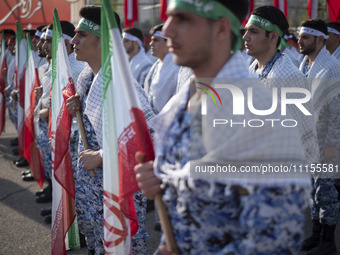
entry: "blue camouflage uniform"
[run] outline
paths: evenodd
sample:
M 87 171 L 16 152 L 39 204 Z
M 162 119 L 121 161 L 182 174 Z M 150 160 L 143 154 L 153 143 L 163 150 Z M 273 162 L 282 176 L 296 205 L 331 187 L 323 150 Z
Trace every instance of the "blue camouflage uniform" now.
M 272 187 L 264 187 L 253 185 L 248 185 L 244 188 L 236 185 L 229 185 L 217 183 L 210 183 L 204 180 L 168 179 L 163 179 L 165 193 L 163 199 L 167 208 L 177 246 L 180 254 L 269 254 L 293 254 L 300 249 L 302 243 L 304 219 L 302 211 L 307 205 L 304 194 L 304 188 L 291 185 Z M 169 163 L 184 166 L 190 157 L 198 157 L 201 152 L 185 153 L 192 148 L 202 148 L 194 141 L 199 141 L 200 137 L 192 137 L 200 133 L 196 132 L 200 127 L 191 121 L 198 116 L 191 116 L 186 111 L 178 113 L 169 129 L 167 145 L 165 149 L 165 161 Z M 275 211 L 275 217 L 271 212 Z M 164 240 L 161 245 L 165 245 Z
M 74 173 L 75 174 L 77 167 L 78 156 L 78 152 L 79 134 L 79 130 L 77 129 L 71 129 L 70 140 L 70 153 L 72 160 L 72 166 Z M 74 120 L 73 121 L 74 123 Z
M 104 254 L 104 248 L 103 241 L 104 239 L 103 224 L 103 171 L 102 166 L 95 168 L 95 176 L 91 177 L 89 172 L 84 169 L 79 158 L 77 159 L 77 168 L 75 176 L 76 200 L 76 209 L 78 220 L 79 230 L 86 237 L 87 245 L 89 250 L 95 250 L 96 254 Z M 100 148 L 96 139 L 95 133 L 90 122 L 84 113 L 82 117 L 86 136 L 90 149 L 95 150 L 99 150 Z M 84 148 L 81 139 L 79 139 L 78 154 L 85 149 Z M 87 95 L 83 99 L 83 110 L 84 108 Z
M 157 117 L 154 122 L 155 132 L 155 157 L 154 166 L 156 176 L 162 179 L 164 187 L 163 201 L 166 205 L 176 243 L 180 254 L 297 254 L 302 244 L 303 236 L 304 217 L 303 212 L 307 205 L 307 196 L 310 185 L 308 175 L 304 174 L 303 179 L 289 178 L 268 181 L 257 175 L 252 178 L 246 173 L 237 174 L 236 179 L 223 174 L 212 178 L 199 174 L 195 176 L 193 166 L 207 165 L 216 163 L 229 164 L 251 161 L 271 162 L 274 154 L 282 160 L 291 162 L 295 155 L 299 155 L 299 162 L 305 162 L 302 144 L 298 139 L 298 132 L 293 133 L 286 129 L 281 128 L 280 132 L 288 134 L 269 146 L 267 146 L 273 139 L 269 136 L 277 137 L 277 133 L 271 129 L 223 128 L 214 128 L 210 126 L 209 120 L 220 117 L 220 112 L 230 117 L 232 100 L 229 94 L 220 94 L 224 107 L 216 108 L 212 101 L 206 100 L 210 104 L 209 113 L 203 117 L 201 113 L 202 104 L 193 99 L 187 109 L 191 89 L 197 85 L 188 81 Z M 216 78 L 229 78 L 236 82 L 240 89 L 246 90 L 250 84 L 257 84 L 256 80 L 242 83 L 240 78 L 250 78 L 248 71 L 243 68 L 247 65 L 240 53 L 236 52 L 222 68 Z M 264 87 L 258 86 L 261 91 L 255 98 L 260 102 L 267 99 L 261 96 L 267 95 Z M 247 150 L 250 154 L 241 156 Z M 160 245 L 165 245 L 163 239 Z M 292 153 L 293 148 L 297 150 Z
M 319 119 L 316 126 L 317 130 L 320 151 L 321 161 L 323 163 L 333 164 L 335 172 L 335 165 L 340 164 L 340 145 L 339 141 L 340 135 L 339 136 L 340 118 L 340 96 L 336 97 L 322 109 Z M 340 206 L 340 202 L 338 198 L 338 191 L 335 185 L 338 179 L 332 178 L 322 178 L 318 176 L 313 179 L 313 184 L 314 188 L 311 201 L 312 205 L 312 220 L 319 220 L 320 223 L 330 225 L 334 225 L 337 223 L 338 213 Z M 330 163 L 325 161 L 324 154 L 325 145 L 335 146 L 337 154 L 337 157 L 333 158 Z
M 42 161 L 44 169 L 44 173 L 46 177 L 51 178 L 52 176 L 52 162 L 51 151 L 51 147 L 49 143 L 48 130 L 48 125 L 44 119 L 43 121 L 40 117 L 39 120 L 39 133 L 36 139 L 38 149 L 41 151 Z

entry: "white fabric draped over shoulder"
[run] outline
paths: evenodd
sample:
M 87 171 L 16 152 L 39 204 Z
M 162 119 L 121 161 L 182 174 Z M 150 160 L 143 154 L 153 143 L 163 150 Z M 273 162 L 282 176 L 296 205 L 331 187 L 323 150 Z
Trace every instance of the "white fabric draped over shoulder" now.
M 295 65 L 298 69 L 300 64 L 298 59 L 297 59 L 295 54 L 293 53 L 291 49 L 285 48 L 283 52 L 285 54 L 289 57 L 290 57 L 291 60 L 294 65 Z
M 286 128 L 279 124 L 274 126 L 265 124 L 261 127 L 253 128 L 246 124 L 242 125 L 230 126 L 231 119 L 238 123 L 254 119 L 265 122 L 265 119 L 283 119 L 280 115 L 280 104 L 278 110 L 269 116 L 253 115 L 245 105 L 244 115 L 234 115 L 233 110 L 234 98 L 228 89 L 218 89 L 219 84 L 232 84 L 242 91 L 243 95 L 247 95 L 249 88 L 253 89 L 253 104 L 258 109 L 268 109 L 268 104 L 271 105 L 272 95 L 258 80 L 251 77 L 248 71 L 246 62 L 239 52 L 236 52 L 222 68 L 210 85 L 216 89 L 222 100 L 223 106 L 215 105 L 212 99 L 208 97 L 206 101 L 207 115 L 201 115 L 201 134 L 194 137 L 202 137 L 202 145 L 205 149 L 190 147 L 190 154 L 194 150 L 206 151 L 201 157 L 186 163 L 183 168 L 169 169 L 158 163 L 163 156 L 165 147 L 167 143 L 167 136 L 169 128 L 178 110 L 188 103 L 190 87 L 194 85 L 188 81 L 177 95 L 172 98 L 155 119 L 154 125 L 155 129 L 155 148 L 156 158 L 154 163 L 156 175 L 162 178 L 189 178 L 210 180 L 219 183 L 242 185 L 252 184 L 257 185 L 286 185 L 295 184 L 310 188 L 310 179 L 308 173 L 295 173 L 291 174 L 283 173 L 261 174 L 241 171 L 243 166 L 256 166 L 260 168 L 265 165 L 302 165 L 307 163 L 302 144 L 299 138 L 298 130 L 294 128 Z M 197 166 L 210 166 L 215 164 L 236 166 L 237 171 L 232 173 L 228 172 L 221 175 L 192 175 Z M 196 115 L 191 115 L 191 109 L 201 110 L 201 103 L 194 104 L 190 101 L 190 122 L 194 121 Z M 214 127 L 212 124 L 215 119 L 225 119 L 229 120 L 229 125 L 218 125 Z M 291 118 L 289 115 L 283 118 Z
M 87 63 L 83 61 L 79 61 L 75 58 L 75 54 L 73 51 L 72 53 L 67 56 L 69 56 L 69 60 L 71 69 L 72 77 L 74 81 L 75 87 L 77 90 L 77 81 L 79 76 L 82 71 L 87 65 Z
M 263 81 L 266 87 L 271 88 L 275 87 L 280 88 L 285 87 L 298 88 L 302 88 L 306 89 L 310 92 L 310 88 L 304 74 L 292 63 L 291 59 L 287 55 L 283 54 L 274 64 L 266 79 Z M 292 115 L 294 119 L 298 120 L 298 125 L 300 137 L 305 149 L 305 153 L 309 163 L 314 163 L 319 162 L 319 152 L 317 140 L 316 128 L 313 116 L 308 116 L 304 114 L 301 110 L 294 106 L 289 108 Z M 256 67 L 259 61 L 255 60 L 248 69 L 251 74 L 256 74 Z M 305 108 L 309 111 L 309 113 L 313 114 L 312 104 L 311 100 L 308 102 L 303 104 Z M 299 98 L 301 95 L 298 93 L 290 93 L 290 98 Z
M 178 75 L 177 84 L 176 93 L 178 93 L 186 82 L 192 78 L 194 77 L 193 74 L 192 69 L 190 68 L 181 66 L 179 70 Z
M 340 46 L 338 46 L 334 52 L 332 53 L 332 57 L 333 55 L 339 62 L 340 60 Z
M 103 148 L 102 117 L 102 69 L 100 69 L 96 76 L 93 78 L 92 85 L 90 86 L 85 108 L 84 112 L 88 117 L 95 131 L 100 148 Z M 147 100 L 146 94 L 139 84 L 135 80 L 134 84 L 136 89 L 138 98 L 140 101 L 141 107 L 144 113 L 145 118 L 149 129 L 153 129 L 153 122 L 154 114 Z M 93 72 L 88 65 L 80 74 L 78 80 L 77 89 L 81 99 L 82 99 L 86 92 L 88 83 L 91 77 Z
M 322 110 L 323 106 L 330 102 L 334 97 L 340 94 L 340 74 L 339 61 L 335 57 L 331 56 L 329 52 L 325 45 L 320 51 L 318 55 L 315 59 L 307 74 L 308 79 L 311 87 L 312 96 L 313 100 L 314 116 L 315 121 L 317 121 L 319 117 L 320 111 Z M 300 71 L 302 71 L 305 65 L 308 60 L 308 56 L 305 56 L 300 66 Z
M 171 97 L 176 93 L 178 72 L 180 67 L 173 62 L 172 57 L 172 53 L 168 53 L 165 57 L 162 62 L 159 60 L 156 61 L 151 68 L 145 79 L 144 89 L 148 96 L 148 99 L 155 113 L 158 114 Z
M 145 85 L 144 84 L 145 79 L 152 65 L 152 63 L 143 50 L 140 50 L 129 62 L 132 73 L 134 77 L 141 86 Z

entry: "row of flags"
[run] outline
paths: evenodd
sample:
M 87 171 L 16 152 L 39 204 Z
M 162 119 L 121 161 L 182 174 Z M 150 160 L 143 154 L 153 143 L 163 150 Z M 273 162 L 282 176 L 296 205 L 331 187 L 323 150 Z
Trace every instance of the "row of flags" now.
M 103 110 L 103 169 L 104 209 L 104 245 L 106 254 L 132 254 L 131 237 L 138 231 L 138 224 L 136 212 L 134 206 L 133 194 L 139 190 L 133 169 L 136 163 L 135 158 L 135 153 L 140 150 L 150 161 L 154 156 L 152 144 L 144 116 L 134 86 L 133 78 L 123 46 L 119 29 L 109 0 L 102 0 L 101 17 L 101 31 L 103 96 L 102 100 Z M 75 218 L 75 190 L 71 159 L 69 149 L 69 142 L 70 133 L 64 130 L 70 131 L 72 119 L 66 108 L 66 99 L 75 93 L 75 87 L 71 74 L 67 55 L 57 11 L 55 9 L 53 20 L 52 61 L 52 111 L 51 121 L 53 176 L 52 227 L 52 254 L 66 254 L 64 240 Z
M 104 227 L 105 238 L 104 242 L 106 254 L 132 254 L 131 237 L 138 231 L 138 224 L 136 212 L 134 207 L 133 194 L 139 190 L 133 169 L 135 162 L 135 152 L 142 151 L 148 160 L 153 159 L 154 154 L 151 140 L 143 113 L 134 86 L 133 78 L 123 46 L 120 33 L 109 0 L 102 0 L 101 18 L 103 86 L 103 133 L 104 209 Z M 75 207 L 75 187 L 69 143 L 72 118 L 66 107 L 66 99 L 75 94 L 75 85 L 71 74 L 71 70 L 58 15 L 57 10 L 54 10 L 53 21 L 52 56 L 52 84 L 51 88 L 50 135 L 52 154 L 52 179 L 53 191 L 51 237 L 51 254 L 66 254 L 67 239 L 76 220 Z M 35 179 L 42 188 L 44 180 L 44 173 L 40 153 L 36 146 L 33 119 L 33 113 L 37 100 L 34 89 L 40 85 L 38 72 L 34 65 L 32 43 L 29 34 L 25 39 L 21 25 L 17 22 L 16 51 L 16 88 L 19 92 L 16 108 L 18 115 L 19 150 L 21 156 L 25 157 L 29 163 Z M 6 67 L 4 35 L 2 37 L 2 48 L 0 58 L 2 67 Z M 0 85 L 0 104 L 4 103 L 5 99 L 2 82 Z M 0 128 L 4 123 L 2 119 L 6 107 L 1 107 L 0 116 Z M 4 77 L 0 76 L 0 83 Z

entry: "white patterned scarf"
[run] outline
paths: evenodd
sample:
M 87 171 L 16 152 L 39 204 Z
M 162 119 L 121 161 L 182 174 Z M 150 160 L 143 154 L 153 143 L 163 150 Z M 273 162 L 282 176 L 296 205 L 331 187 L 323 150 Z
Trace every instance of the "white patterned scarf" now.
M 332 57 L 333 55 L 339 62 L 340 60 L 340 46 L 338 46 L 334 52 L 332 53 Z
M 88 117 L 97 136 L 97 140 L 99 144 L 100 148 L 103 148 L 102 119 L 102 74 L 101 76 L 102 69 L 100 69 L 96 76 L 93 77 L 93 81 L 91 82 L 93 74 L 92 69 L 88 66 L 80 73 L 78 80 L 77 89 L 81 100 L 89 88 L 89 92 L 87 97 L 86 106 L 84 112 Z M 137 95 L 140 101 L 141 107 L 143 111 L 149 130 L 153 130 L 153 122 L 154 114 L 147 100 L 145 93 L 139 84 L 135 81 L 134 85 L 136 89 Z
M 275 87 L 279 88 L 284 87 L 300 88 L 304 88 L 310 91 L 310 89 L 306 78 L 304 74 L 294 65 L 289 56 L 283 54 L 281 58 L 276 61 L 271 70 L 263 81 L 266 87 L 271 88 Z M 317 139 L 316 128 L 313 116 L 308 116 L 302 113 L 296 106 L 289 108 L 292 115 L 294 119 L 298 120 L 298 125 L 300 137 L 303 145 L 305 149 L 306 156 L 309 163 L 315 163 L 319 162 L 319 153 Z M 249 67 L 249 71 L 251 74 L 256 72 L 255 68 L 258 62 L 256 59 Z M 311 101 L 304 103 L 305 108 L 311 113 L 313 113 Z M 299 98 L 299 93 L 290 93 L 290 98 Z
M 320 112 L 324 106 L 328 103 L 336 96 L 340 94 L 340 64 L 338 60 L 334 57 L 330 55 L 329 51 L 324 46 L 320 51 L 309 70 L 306 77 L 310 78 L 309 83 L 311 87 L 313 108 L 314 112 L 313 114 L 316 122 L 319 118 Z M 308 60 L 308 56 L 305 56 L 300 66 L 300 71 L 302 71 Z
M 208 115 L 202 116 L 201 127 L 201 133 L 197 137 L 201 137 L 204 149 L 191 147 L 189 152 L 182 153 L 194 153 L 199 150 L 207 152 L 200 157 L 190 161 L 181 168 L 169 169 L 160 164 L 168 138 L 167 134 L 175 115 L 188 101 L 188 91 L 192 84 L 189 80 L 177 95 L 172 98 L 155 119 L 155 148 L 156 158 L 154 163 L 156 175 L 161 178 L 188 178 L 209 180 L 220 183 L 240 185 L 254 184 L 259 185 L 286 185 L 295 184 L 310 188 L 310 179 L 308 173 L 300 173 L 288 174 L 284 173 L 260 174 L 245 172 L 240 172 L 242 166 L 255 166 L 259 167 L 271 165 L 285 165 L 294 166 L 307 163 L 297 130 L 293 128 L 285 128 L 279 125 L 274 128 L 269 125 L 265 125 L 260 128 L 253 128 L 240 126 L 232 127 L 225 125 L 211 126 L 214 119 L 233 119 L 239 123 L 244 119 L 254 118 L 263 120 L 267 118 L 281 118 L 278 112 L 268 116 L 253 116 L 247 110 L 243 116 L 237 116 L 232 113 L 233 105 L 233 100 L 228 90 L 219 89 L 218 91 L 224 106 L 215 105 L 212 99 L 208 97 L 207 102 Z M 252 79 L 247 69 L 247 65 L 240 52 L 236 52 L 223 67 L 210 85 L 214 88 L 225 81 L 236 86 L 246 95 L 248 88 L 253 88 L 254 92 L 253 100 L 258 109 L 265 109 L 272 99 L 268 89 L 259 83 L 259 79 Z M 216 164 L 223 166 L 236 166 L 236 172 L 216 174 L 194 174 L 196 167 L 205 166 L 216 166 Z M 190 101 L 190 108 L 200 109 L 201 104 L 196 105 Z
M 147 94 L 150 103 L 155 113 L 159 113 L 164 106 L 169 100 L 176 92 L 178 72 L 180 67 L 173 62 L 172 57 L 172 53 L 168 53 L 165 57 L 162 62 L 158 60 L 154 63 L 145 79 L 144 89 Z
M 145 85 L 144 84 L 145 79 L 152 65 L 152 63 L 150 59 L 147 56 L 144 51 L 140 50 L 129 62 L 132 73 L 134 77 L 141 86 Z

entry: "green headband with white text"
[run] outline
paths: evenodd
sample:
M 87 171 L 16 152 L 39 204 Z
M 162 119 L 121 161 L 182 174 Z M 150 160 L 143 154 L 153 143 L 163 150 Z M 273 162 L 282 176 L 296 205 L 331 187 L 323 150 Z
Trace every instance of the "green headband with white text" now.
M 77 28 L 79 28 L 91 33 L 99 37 L 101 37 L 100 27 L 101 26 L 87 19 L 83 18 L 79 21 Z
M 289 48 L 289 46 L 285 40 L 283 36 L 283 32 L 282 31 L 279 27 L 268 20 L 259 16 L 255 15 L 252 14 L 249 19 L 247 23 L 248 24 L 252 24 L 257 26 L 269 32 L 277 31 L 281 39 L 279 47 L 280 50 L 281 48 L 282 43 L 286 48 Z
M 233 51 L 236 51 L 240 49 L 242 44 L 242 40 L 240 34 L 240 27 L 241 23 L 234 13 L 222 4 L 216 1 L 206 0 L 170 0 L 168 6 L 168 10 L 178 8 L 196 14 L 196 15 L 215 20 L 225 17 L 229 19 L 231 23 L 231 30 L 235 36 L 236 40 L 233 46 Z

